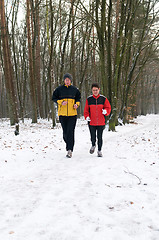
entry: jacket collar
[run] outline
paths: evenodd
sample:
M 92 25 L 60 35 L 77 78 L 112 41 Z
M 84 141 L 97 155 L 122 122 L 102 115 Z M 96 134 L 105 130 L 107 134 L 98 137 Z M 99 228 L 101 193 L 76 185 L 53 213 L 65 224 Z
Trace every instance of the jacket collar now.
M 97 99 L 101 96 L 100 95 L 99 93 L 96 97 L 93 93 L 93 97 L 96 99 Z
M 70 88 L 71 84 L 68 86 L 64 84 L 64 86 L 68 88 L 69 86 Z

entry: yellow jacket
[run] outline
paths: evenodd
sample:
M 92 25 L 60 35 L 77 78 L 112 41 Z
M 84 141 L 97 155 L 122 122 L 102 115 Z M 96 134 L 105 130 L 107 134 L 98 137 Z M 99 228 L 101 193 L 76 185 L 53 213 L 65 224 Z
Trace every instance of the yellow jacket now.
M 77 115 L 77 111 L 74 107 L 75 101 L 75 99 L 65 98 L 67 99 L 57 100 L 58 106 L 58 115 L 61 116 L 73 116 Z M 64 101 L 67 101 L 67 104 L 66 105 L 62 105 L 63 100 Z M 80 102 L 76 102 L 76 103 L 79 107 L 80 103 Z
M 74 107 L 74 104 L 77 104 L 78 107 L 80 105 L 80 101 L 81 95 L 78 89 L 75 87 L 71 85 L 70 86 L 62 85 L 55 89 L 55 91 L 53 93 L 52 100 L 58 104 L 58 115 L 61 116 L 73 116 L 77 115 L 77 111 Z M 67 101 L 67 103 L 66 105 L 62 105 L 62 101 L 63 102 L 66 101 Z

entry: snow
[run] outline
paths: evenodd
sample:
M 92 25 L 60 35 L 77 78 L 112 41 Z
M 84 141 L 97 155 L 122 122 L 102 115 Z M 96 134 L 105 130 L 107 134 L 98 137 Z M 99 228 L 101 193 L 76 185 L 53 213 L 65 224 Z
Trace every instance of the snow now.
M 14 128 L 10 126 L 8 120 L 0 120 L 0 240 L 7 240 L 122 240 L 155 240 L 159 239 L 159 164 L 159 115 L 148 115 L 135 118 L 135 123 L 117 127 L 115 132 L 109 132 L 107 128 L 104 131 L 103 158 L 98 158 L 96 152 L 92 155 L 89 154 L 89 149 L 91 145 L 88 127 L 83 119 L 78 120 L 75 133 L 76 141 L 72 159 L 66 158 L 65 144 L 62 139 L 62 131 L 59 124 L 55 129 L 51 128 L 52 123 L 45 120 L 39 120 L 39 124 L 31 124 L 31 120 L 26 120 L 24 124 L 20 122 L 20 135 L 14 136 Z

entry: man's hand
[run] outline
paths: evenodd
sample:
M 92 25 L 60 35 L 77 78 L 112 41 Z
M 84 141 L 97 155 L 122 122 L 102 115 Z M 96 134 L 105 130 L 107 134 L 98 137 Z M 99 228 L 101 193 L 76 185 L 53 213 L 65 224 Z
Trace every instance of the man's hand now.
M 91 120 L 89 116 L 85 119 L 89 122 L 91 121 Z
M 63 105 L 67 105 L 67 101 L 63 101 L 62 104 Z
M 74 104 L 74 108 L 77 109 L 78 107 L 78 105 L 76 104 Z

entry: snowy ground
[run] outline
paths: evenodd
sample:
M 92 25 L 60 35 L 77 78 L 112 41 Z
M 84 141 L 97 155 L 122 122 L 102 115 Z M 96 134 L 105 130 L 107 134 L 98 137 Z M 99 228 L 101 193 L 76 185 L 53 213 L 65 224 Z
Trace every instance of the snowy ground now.
M 98 158 L 96 154 L 89 155 L 90 139 L 88 128 L 84 120 L 79 120 L 76 129 L 76 140 L 75 147 L 72 159 L 66 158 L 65 146 L 62 140 L 62 131 L 59 125 L 56 129 L 51 129 L 51 122 L 41 121 L 37 124 L 31 124 L 31 121 L 26 121 L 25 124 L 20 123 L 20 136 L 14 136 L 14 128 L 9 126 L 9 122 L 0 120 L 0 240 L 132 240 L 159 240 L 159 204 L 159 115 L 148 115 L 139 117 L 135 120 L 136 124 L 132 124 L 117 127 L 117 132 L 109 132 L 105 128 L 104 135 L 103 158 Z

